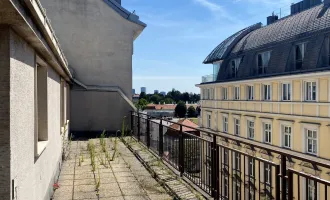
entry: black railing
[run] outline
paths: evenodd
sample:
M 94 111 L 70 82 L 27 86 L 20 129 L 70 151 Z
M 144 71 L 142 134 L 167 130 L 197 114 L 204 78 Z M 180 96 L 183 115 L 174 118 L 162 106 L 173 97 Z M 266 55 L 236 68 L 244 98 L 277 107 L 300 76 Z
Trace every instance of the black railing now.
M 324 162 L 317 162 L 297 154 L 291 154 L 286 151 L 281 152 L 263 145 L 257 145 L 244 141 L 239 138 L 229 137 L 206 130 L 194 128 L 163 119 L 153 118 L 145 114 L 132 112 L 131 115 L 131 128 L 133 136 L 175 169 L 194 184 L 215 199 L 232 199 L 234 200 L 245 199 L 251 200 L 256 199 L 290 199 L 302 199 L 315 200 L 328 199 L 328 190 L 330 185 L 329 178 L 330 165 Z

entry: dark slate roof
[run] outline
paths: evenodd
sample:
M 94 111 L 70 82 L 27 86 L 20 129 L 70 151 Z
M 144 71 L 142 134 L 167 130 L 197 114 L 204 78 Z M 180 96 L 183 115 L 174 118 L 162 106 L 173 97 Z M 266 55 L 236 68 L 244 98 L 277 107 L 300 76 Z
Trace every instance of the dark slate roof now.
M 217 46 L 206 58 L 203 63 L 206 64 L 211 63 L 224 59 L 231 50 L 232 47 L 241 39 L 247 34 L 254 30 L 255 30 L 261 27 L 261 23 L 259 23 L 243 29 L 232 35 Z
M 263 46 L 268 44 L 281 42 L 289 39 L 305 37 L 313 33 L 330 27 L 330 13 L 328 8 L 322 4 L 291 16 L 281 19 L 274 23 L 249 33 L 244 38 L 240 40 L 234 48 L 233 47 L 232 53 L 236 53 L 240 51 L 244 51 L 252 49 Z
M 124 8 L 117 2 L 114 0 L 104 0 L 105 4 L 106 3 L 112 8 L 119 14 L 124 18 L 132 22 L 142 26 L 144 27 L 148 26 L 146 24 L 139 20 L 139 17 L 133 13 L 130 12 Z

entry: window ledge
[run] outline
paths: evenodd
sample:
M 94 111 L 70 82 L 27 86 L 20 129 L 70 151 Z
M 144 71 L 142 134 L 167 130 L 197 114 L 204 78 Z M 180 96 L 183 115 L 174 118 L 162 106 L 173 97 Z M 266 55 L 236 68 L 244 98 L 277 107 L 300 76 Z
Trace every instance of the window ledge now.
M 36 156 L 38 157 L 43 153 L 47 146 L 48 142 L 49 141 L 38 141 L 37 148 L 37 155 Z

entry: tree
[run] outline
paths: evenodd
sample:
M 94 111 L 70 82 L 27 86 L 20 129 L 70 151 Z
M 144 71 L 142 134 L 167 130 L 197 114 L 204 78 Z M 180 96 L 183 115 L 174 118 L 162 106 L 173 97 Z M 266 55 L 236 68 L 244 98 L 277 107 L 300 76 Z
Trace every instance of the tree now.
M 187 114 L 188 112 L 188 117 L 196 117 L 196 109 L 192 106 L 191 105 L 188 109 Z
M 164 101 L 166 104 L 172 104 L 174 102 L 173 99 L 169 98 L 165 98 Z
M 140 110 L 144 110 L 148 104 L 147 100 L 146 100 L 142 98 L 143 99 L 139 99 L 139 100 L 136 104 L 137 109 Z
M 182 92 L 182 96 L 181 100 L 185 102 L 190 102 L 190 97 L 188 92 L 184 92 L 183 94 Z
M 162 98 L 157 94 L 155 94 L 150 97 L 150 101 L 155 104 L 158 104 L 161 100 Z
M 145 92 L 141 92 L 139 98 L 140 99 L 146 99 L 146 93 Z
M 185 117 L 185 116 L 187 112 L 187 108 L 185 103 L 181 101 L 180 100 L 175 108 L 175 115 L 181 118 Z

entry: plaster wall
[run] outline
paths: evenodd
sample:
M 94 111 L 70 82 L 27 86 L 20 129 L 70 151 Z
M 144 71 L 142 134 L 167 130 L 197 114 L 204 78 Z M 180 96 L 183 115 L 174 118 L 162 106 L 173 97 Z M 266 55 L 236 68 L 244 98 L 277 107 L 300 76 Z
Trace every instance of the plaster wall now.
M 14 195 L 13 199 L 23 200 L 36 200 L 49 199 L 52 192 L 52 185 L 60 168 L 61 160 L 61 149 L 62 143 L 60 131 L 60 77 L 51 67 L 47 66 L 47 79 L 46 83 L 47 91 L 47 114 L 48 120 L 47 129 L 48 141 L 45 148 L 40 155 L 35 155 L 35 147 L 40 148 L 35 139 L 36 130 L 35 103 L 35 80 L 36 52 L 21 38 L 12 31 L 10 31 L 10 137 L 10 146 L 11 156 L 10 160 L 11 164 L 10 175 L 14 182 L 12 186 Z

